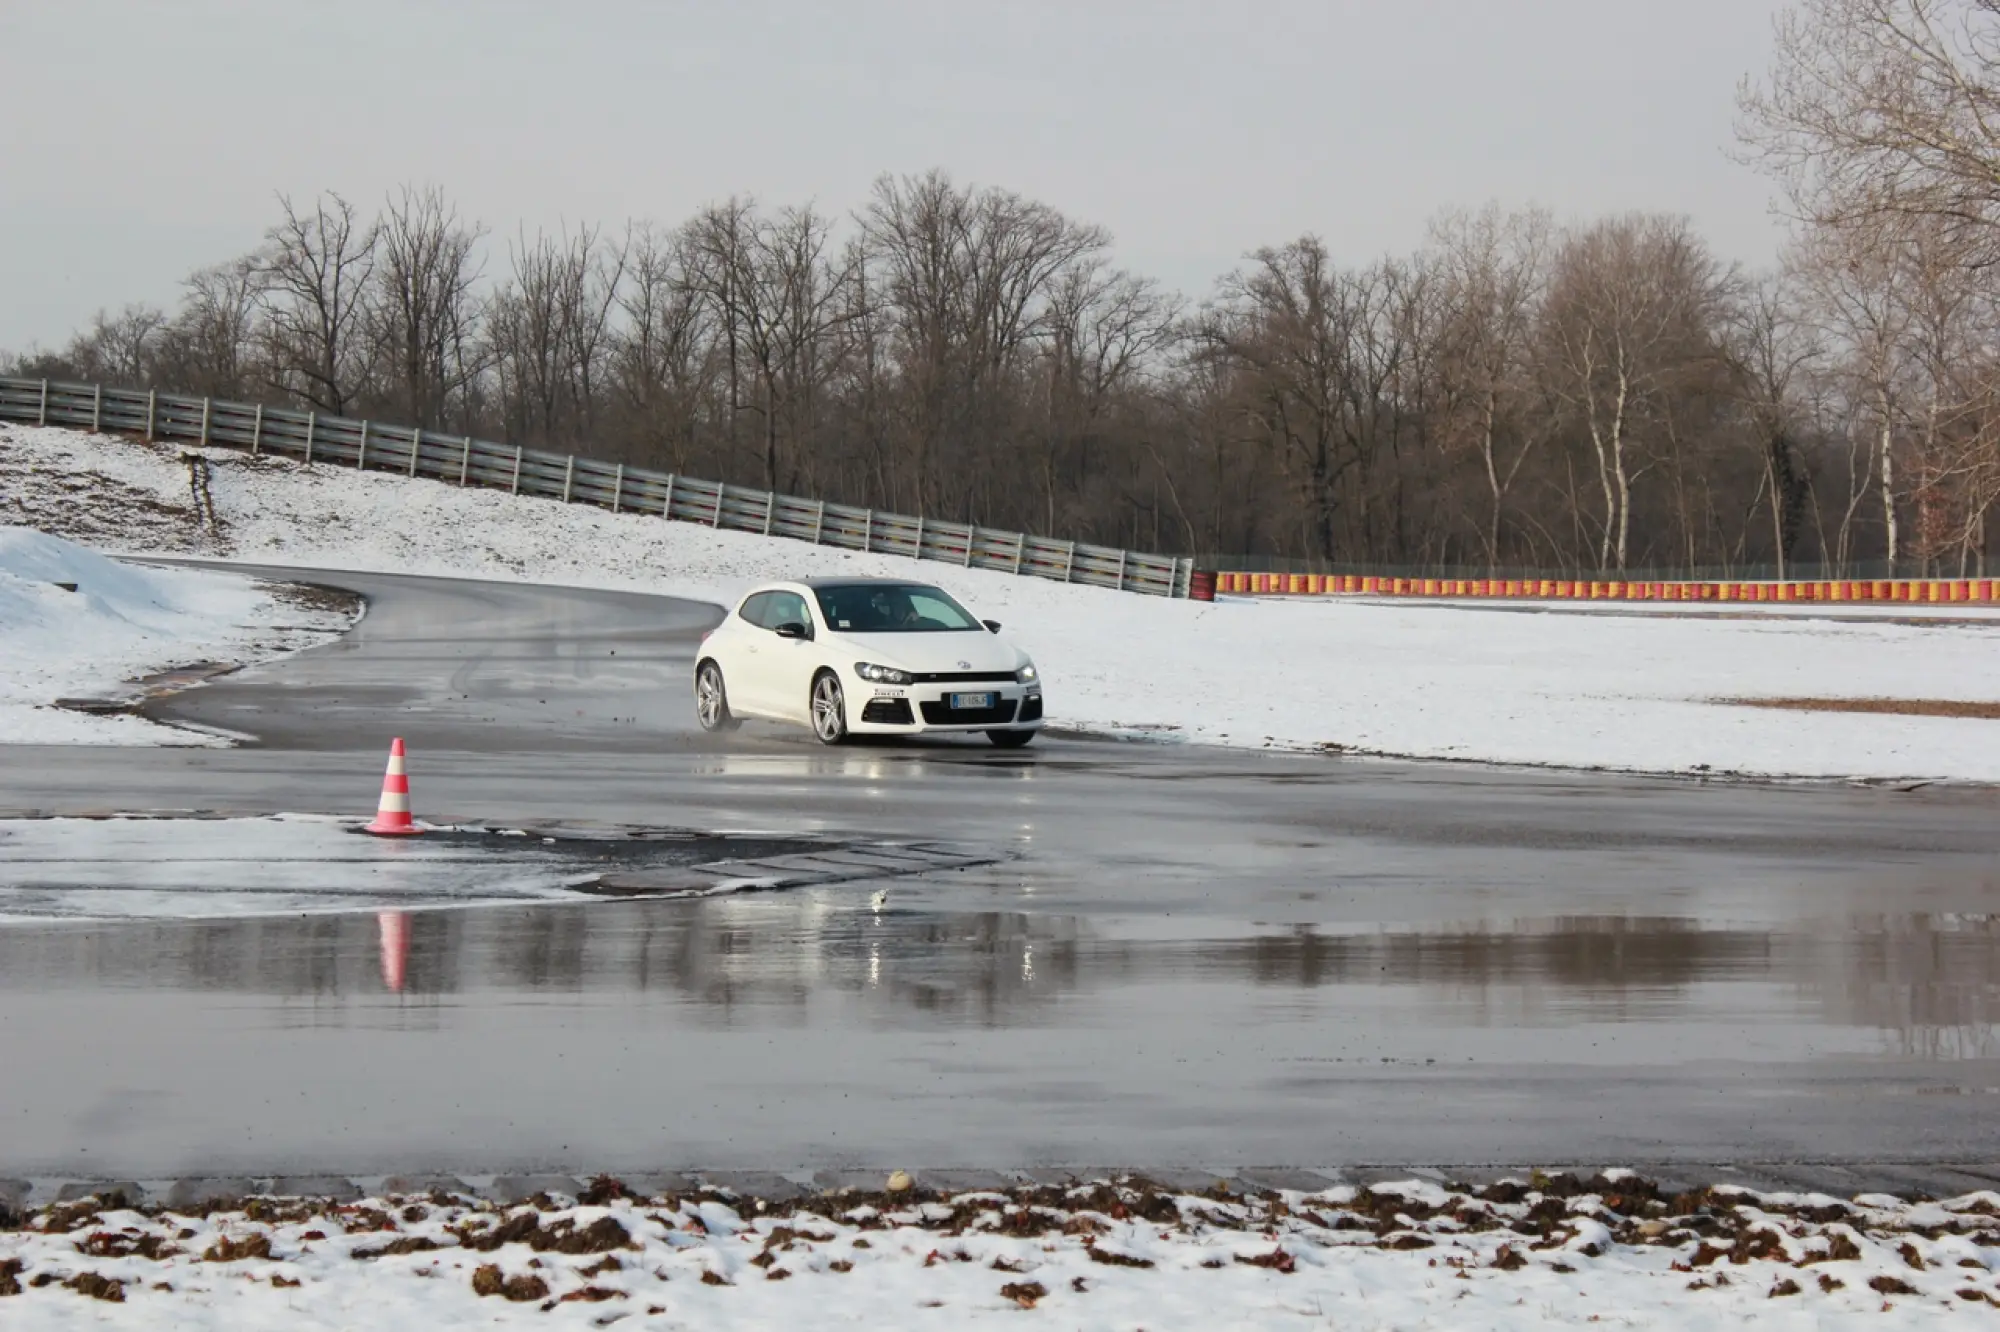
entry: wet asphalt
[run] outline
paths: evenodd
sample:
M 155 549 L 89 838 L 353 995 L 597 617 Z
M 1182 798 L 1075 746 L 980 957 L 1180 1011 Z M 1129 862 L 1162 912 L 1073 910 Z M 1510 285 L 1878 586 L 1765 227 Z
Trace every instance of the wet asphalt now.
M 368 575 L 304 574 L 369 597 L 368 616 L 341 642 L 155 703 L 161 719 L 257 737 L 235 749 L 0 749 L 0 812 L 72 814 L 139 809 L 360 814 L 371 809 L 389 737 L 407 739 L 417 813 L 438 820 L 602 820 L 734 831 L 944 839 L 1004 851 L 1000 863 L 922 877 L 685 902 L 596 902 L 369 915 L 0 926 L 0 1173 L 49 1177 L 342 1173 L 1077 1167 L 1185 1168 L 1655 1164 L 1698 1173 L 1730 1165 L 1824 1186 L 2000 1179 L 1994 1008 L 2000 993 L 2000 793 L 1977 789 L 1731 784 L 1153 746 L 1053 735 L 1013 754 L 959 741 L 823 750 L 806 734 L 753 725 L 722 741 L 694 729 L 688 674 L 714 607 L 662 597 Z

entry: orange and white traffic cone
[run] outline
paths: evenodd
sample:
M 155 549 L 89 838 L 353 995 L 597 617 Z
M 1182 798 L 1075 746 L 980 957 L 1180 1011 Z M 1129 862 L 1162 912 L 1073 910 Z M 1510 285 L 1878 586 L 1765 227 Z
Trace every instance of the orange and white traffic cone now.
M 402 738 L 395 738 L 392 744 L 375 820 L 364 827 L 364 831 L 376 835 L 395 836 L 420 834 L 423 830 L 414 824 L 411 816 L 408 779 L 405 770 L 405 753 Z

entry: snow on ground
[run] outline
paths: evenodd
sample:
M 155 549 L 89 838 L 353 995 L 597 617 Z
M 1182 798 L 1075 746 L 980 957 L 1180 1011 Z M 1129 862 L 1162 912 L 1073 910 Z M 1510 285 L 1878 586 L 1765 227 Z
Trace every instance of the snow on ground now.
M 545 1195 L 513 1208 L 443 1192 L 370 1198 L 342 1205 L 273 1198 L 234 1208 L 133 1209 L 123 1197 L 43 1208 L 0 1236 L 0 1322 L 26 1332 L 75 1327 L 300 1328 L 523 1326 L 689 1328 L 1028 1326 L 1119 1329 L 1320 1327 L 1533 1329 L 1591 1325 L 1699 1330 L 1724 1325 L 1887 1329 L 1990 1324 L 1999 1295 L 1993 1193 L 1931 1204 L 1710 1190 L 1662 1199 L 1640 1180 L 1597 1178 L 1569 1196 L 1518 1182 L 1460 1194 L 1421 1182 L 1251 1197 L 1171 1193 L 1131 1182 L 955 1194 L 845 1193 L 769 1205 L 710 1190 L 636 1195 L 612 1179 L 593 1182 L 583 1203 Z
M 194 517 L 183 450 L 54 429 L 0 427 L 0 516 L 84 535 L 110 549 L 201 551 L 245 560 L 564 583 L 728 600 L 764 578 L 848 574 L 917 577 L 943 584 L 983 615 L 1003 621 L 1044 670 L 1053 722 L 1126 736 L 1244 746 L 1643 771 L 1732 773 L 1797 777 L 2000 781 L 2000 722 L 1931 717 L 1786 712 L 1726 705 L 1718 699 L 1802 696 L 2000 701 L 2000 615 L 1970 607 L 1824 611 L 1796 607 L 1676 614 L 1348 600 L 1279 601 L 1226 598 L 1211 604 L 1166 600 L 845 551 L 429 482 L 210 450 L 216 532 Z M 108 523 L 87 497 L 100 494 L 133 517 L 127 528 Z
M 0 526 L 0 743 L 162 744 L 220 743 L 183 731 L 164 728 L 131 715 L 91 715 L 47 706 L 62 697 L 121 698 L 137 694 L 128 682 L 149 673 L 204 662 L 244 663 L 328 640 L 350 623 L 345 615 L 286 604 L 273 590 L 250 579 L 227 573 L 143 568 L 114 562 L 82 546 L 26 527 Z

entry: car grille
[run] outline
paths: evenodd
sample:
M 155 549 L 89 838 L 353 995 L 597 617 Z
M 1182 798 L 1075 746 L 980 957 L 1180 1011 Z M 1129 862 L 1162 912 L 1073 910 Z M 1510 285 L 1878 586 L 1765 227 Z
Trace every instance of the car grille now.
M 1027 698 L 1022 705 L 1018 721 L 1024 723 L 1041 720 L 1043 716 L 1043 701 L 1041 695 L 1034 695 Z
M 875 724 L 904 725 L 913 724 L 913 718 L 908 699 L 874 699 L 866 704 L 861 715 L 861 722 Z
M 997 725 L 1014 722 L 1017 700 L 1003 699 L 993 708 L 953 710 L 946 701 L 924 702 L 920 705 L 925 722 L 934 725 Z
M 971 683 L 975 682 L 1012 683 L 1016 681 L 1015 672 L 967 672 L 959 673 L 943 672 L 939 673 L 917 673 L 912 676 L 913 683 Z

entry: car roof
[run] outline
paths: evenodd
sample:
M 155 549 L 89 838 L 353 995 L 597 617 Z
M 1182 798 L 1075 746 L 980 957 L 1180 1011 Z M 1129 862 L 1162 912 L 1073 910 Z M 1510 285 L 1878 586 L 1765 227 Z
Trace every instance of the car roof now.
M 766 593 L 780 591 L 815 593 L 830 588 L 878 586 L 883 587 L 916 586 L 928 587 L 935 586 L 917 579 L 905 579 L 870 577 L 827 577 L 801 580 L 774 581 L 758 584 L 739 598 L 738 605 L 746 603 L 749 598 Z

